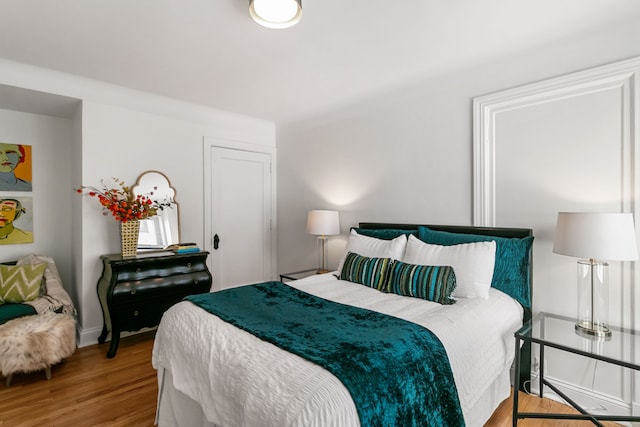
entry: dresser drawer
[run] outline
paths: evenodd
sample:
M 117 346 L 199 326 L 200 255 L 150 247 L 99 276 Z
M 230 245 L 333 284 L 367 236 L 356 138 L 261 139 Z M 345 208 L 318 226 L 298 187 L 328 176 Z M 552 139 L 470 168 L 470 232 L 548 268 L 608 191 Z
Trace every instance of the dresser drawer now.
M 186 257 L 178 255 L 167 256 L 160 259 L 156 258 L 140 259 L 129 262 L 121 262 L 113 266 L 114 272 L 117 276 L 119 281 L 134 281 L 152 278 L 159 278 L 183 274 L 196 271 L 208 271 L 206 264 L 206 254 L 200 257 L 196 256 Z
M 120 282 L 114 286 L 111 298 L 113 302 L 143 301 L 153 298 L 158 298 L 169 297 L 173 295 L 184 296 L 191 294 L 209 292 L 211 283 L 209 275 L 205 272 L 194 272 L 194 273 L 175 275 L 168 278 L 150 278 L 142 280 Z
M 144 304 L 124 304 L 118 308 L 117 313 L 114 314 L 114 318 L 121 330 L 130 331 L 136 331 L 145 327 L 153 327 L 158 325 L 164 311 L 174 304 L 166 306 L 168 302 L 149 301 Z M 156 303 L 160 303 L 162 305 L 157 307 Z

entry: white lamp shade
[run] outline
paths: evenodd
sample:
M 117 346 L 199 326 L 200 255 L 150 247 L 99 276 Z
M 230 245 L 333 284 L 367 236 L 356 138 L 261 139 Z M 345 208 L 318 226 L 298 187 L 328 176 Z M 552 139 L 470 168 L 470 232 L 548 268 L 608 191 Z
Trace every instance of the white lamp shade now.
M 581 258 L 618 261 L 633 261 L 638 259 L 636 240 L 632 213 L 594 213 L 558 212 L 557 223 L 553 251 L 555 253 Z
M 302 9 L 301 0 L 250 0 L 249 5 L 249 12 L 254 21 L 263 26 L 268 28 L 279 29 L 288 28 L 299 22 L 302 16 Z
M 340 233 L 339 216 L 337 211 L 323 210 L 312 210 L 308 212 L 306 229 L 308 234 L 319 235 L 336 235 Z

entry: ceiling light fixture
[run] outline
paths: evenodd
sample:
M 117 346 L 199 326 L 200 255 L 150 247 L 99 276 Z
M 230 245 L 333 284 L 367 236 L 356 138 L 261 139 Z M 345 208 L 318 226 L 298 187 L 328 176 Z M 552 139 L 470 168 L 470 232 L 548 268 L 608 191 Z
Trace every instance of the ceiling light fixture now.
M 276 29 L 288 28 L 298 23 L 302 16 L 302 9 L 301 0 L 249 0 L 249 12 L 254 21 L 265 27 Z

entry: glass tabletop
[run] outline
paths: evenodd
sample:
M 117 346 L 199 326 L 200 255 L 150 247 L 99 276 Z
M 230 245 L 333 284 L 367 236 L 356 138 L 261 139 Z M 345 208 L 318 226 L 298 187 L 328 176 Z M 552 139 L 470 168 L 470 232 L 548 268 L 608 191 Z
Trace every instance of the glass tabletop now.
M 316 274 L 317 270 L 316 268 L 309 268 L 311 269 L 307 269 L 293 272 L 284 273 L 280 274 L 281 279 L 296 280 L 300 279 Z
M 604 339 L 579 334 L 575 329 L 576 320 L 568 317 L 548 313 L 540 312 L 529 322 L 515 333 L 518 338 L 576 353 L 628 367 L 633 369 L 640 370 L 640 333 L 634 330 L 611 327 L 611 337 Z

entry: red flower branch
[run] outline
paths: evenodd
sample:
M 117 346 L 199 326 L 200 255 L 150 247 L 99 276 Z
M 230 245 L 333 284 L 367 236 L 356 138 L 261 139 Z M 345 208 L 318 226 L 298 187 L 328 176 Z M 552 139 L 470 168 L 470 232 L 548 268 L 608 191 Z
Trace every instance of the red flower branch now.
M 111 214 L 117 221 L 123 222 L 146 219 L 157 214 L 158 205 L 146 196 L 140 195 L 134 196 L 129 187 L 122 181 L 114 177 L 113 179 L 118 186 L 115 188 L 109 188 L 101 179 L 101 188 L 86 186 L 76 189 L 77 193 L 92 197 L 96 197 L 103 208 L 103 214 L 107 215 Z

